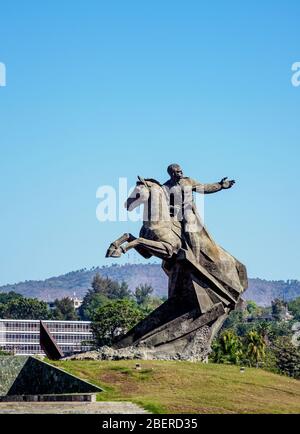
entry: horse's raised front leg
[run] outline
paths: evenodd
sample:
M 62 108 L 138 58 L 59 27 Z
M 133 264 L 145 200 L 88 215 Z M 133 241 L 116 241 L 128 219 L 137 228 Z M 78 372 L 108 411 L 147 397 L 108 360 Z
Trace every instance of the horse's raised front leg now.
M 128 242 L 125 246 L 119 246 L 120 250 L 124 253 L 133 248 L 139 251 L 138 249 L 142 249 L 144 252 L 148 252 L 148 255 L 152 255 L 158 257 L 162 259 L 167 259 L 173 256 L 173 249 L 170 244 L 163 242 L 155 241 L 146 239 L 140 237 Z
M 107 251 L 106 256 L 107 257 L 120 257 L 123 252 L 122 251 L 120 248 L 121 245 L 125 242 L 130 242 L 136 239 L 133 235 L 129 233 L 126 233 L 124 234 L 112 243 L 110 245 Z

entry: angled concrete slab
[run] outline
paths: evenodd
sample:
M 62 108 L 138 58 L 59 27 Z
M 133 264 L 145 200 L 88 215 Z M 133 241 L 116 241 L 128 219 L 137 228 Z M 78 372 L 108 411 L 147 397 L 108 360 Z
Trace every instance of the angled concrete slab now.
M 29 356 L 2 356 L 0 359 L 0 396 L 35 395 L 55 395 L 78 394 L 88 394 L 102 392 L 101 388 L 70 374 L 39 359 Z

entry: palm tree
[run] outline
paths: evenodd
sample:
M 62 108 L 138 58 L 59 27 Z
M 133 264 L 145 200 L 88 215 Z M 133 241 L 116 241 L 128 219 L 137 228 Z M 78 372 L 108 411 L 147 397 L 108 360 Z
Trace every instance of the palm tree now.
M 265 351 L 266 345 L 263 336 L 256 331 L 252 330 L 247 333 L 247 334 L 245 338 L 246 351 L 250 361 L 250 364 L 252 359 L 255 363 L 257 368 L 260 360 L 263 360 L 265 357 Z
M 240 339 L 235 333 L 234 331 L 229 329 L 223 332 L 217 340 L 216 340 L 212 346 L 213 348 L 212 360 L 217 363 L 227 363 L 238 364 L 239 361 L 242 354 L 242 347 Z

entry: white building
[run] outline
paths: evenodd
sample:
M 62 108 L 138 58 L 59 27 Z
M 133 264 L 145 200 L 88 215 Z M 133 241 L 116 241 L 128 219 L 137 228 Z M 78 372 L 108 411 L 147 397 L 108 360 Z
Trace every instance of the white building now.
M 4 319 L 0 319 L 0 349 L 16 355 L 33 355 L 35 354 L 44 355 L 39 343 L 40 328 L 40 324 L 39 320 L 26 320 Z M 91 341 L 94 339 L 89 321 L 62 321 L 46 320 L 42 322 L 47 326 L 49 331 L 54 338 L 57 344 L 64 354 L 67 354 L 84 351 L 89 351 L 91 348 Z
M 75 296 L 70 298 L 73 303 L 74 307 L 75 310 L 79 309 L 83 302 L 83 300 L 76 297 L 75 293 L 74 295 Z
M 79 309 L 83 302 L 83 300 L 78 298 L 74 292 L 74 297 L 66 297 L 68 298 L 72 301 L 73 305 L 75 311 Z M 47 303 L 50 309 L 53 310 L 55 307 L 54 301 L 52 301 Z

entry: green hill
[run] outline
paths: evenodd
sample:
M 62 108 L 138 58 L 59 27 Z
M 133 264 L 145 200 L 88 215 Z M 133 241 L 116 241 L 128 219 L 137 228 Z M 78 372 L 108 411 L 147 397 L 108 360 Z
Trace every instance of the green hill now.
M 137 361 L 131 360 L 127 361 L 68 361 L 50 362 L 82 378 L 101 386 L 105 391 L 98 395 L 98 400 L 105 401 L 113 401 L 126 400 L 134 402 L 155 413 L 300 413 L 300 381 L 268 372 L 260 369 L 246 368 L 244 373 L 240 373 L 240 368 L 236 366 L 169 361 L 138 361 L 141 366 L 141 370 L 134 369 Z

